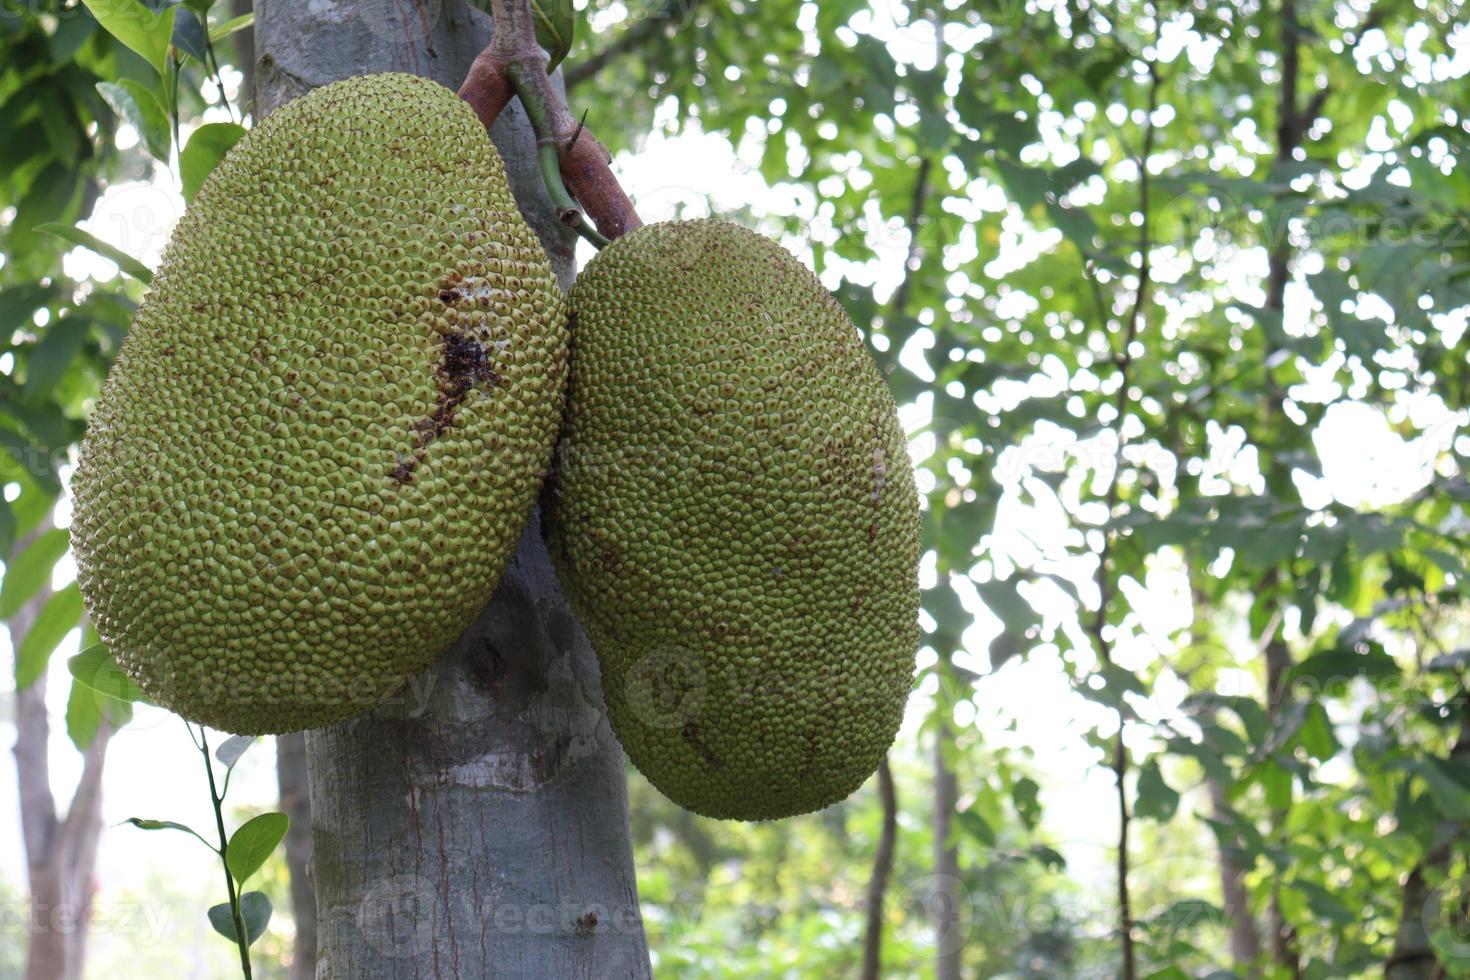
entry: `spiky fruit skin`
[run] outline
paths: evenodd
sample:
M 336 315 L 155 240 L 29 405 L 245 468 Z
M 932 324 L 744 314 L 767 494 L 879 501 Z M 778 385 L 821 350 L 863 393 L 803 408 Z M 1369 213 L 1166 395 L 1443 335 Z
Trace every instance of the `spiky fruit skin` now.
M 452 644 L 488 598 L 515 546 L 548 465 L 564 393 L 567 352 L 565 304 L 541 247 L 516 208 L 499 155 L 468 105 L 440 85 L 406 74 L 379 74 L 334 82 L 282 107 L 242 139 L 207 180 L 177 227 L 91 417 L 75 476 L 72 536 L 87 611 L 110 652 L 150 698 L 195 722 L 238 733 L 276 733 L 319 726 L 379 704 Z
M 706 816 L 752 820 L 778 818 L 815 810 L 846 797 L 872 773 L 895 737 L 909 690 L 917 641 L 919 524 L 916 490 L 894 402 L 847 315 L 811 272 L 777 244 L 735 224 L 710 220 L 647 225 L 614 242 L 591 261 L 572 289 L 572 361 L 568 413 L 547 506 L 550 551 L 599 657 L 611 723 L 635 765 L 673 802 Z

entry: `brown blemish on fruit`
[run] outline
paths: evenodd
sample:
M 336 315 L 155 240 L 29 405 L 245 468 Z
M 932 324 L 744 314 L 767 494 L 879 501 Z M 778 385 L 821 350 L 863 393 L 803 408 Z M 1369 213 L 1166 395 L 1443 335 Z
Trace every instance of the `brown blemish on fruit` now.
M 412 482 L 414 471 L 425 458 L 428 446 L 455 425 L 457 413 L 470 391 L 478 385 L 493 387 L 505 380 L 491 368 L 488 355 L 483 344 L 475 338 L 451 332 L 443 336 L 443 350 L 436 372 L 439 382 L 439 392 L 436 406 L 432 414 L 414 424 L 414 451 L 411 460 L 399 463 L 389 474 L 391 480 L 401 485 Z
M 723 766 L 723 762 L 702 739 L 697 722 L 690 720 L 683 725 L 680 733 L 682 738 L 695 750 L 712 770 L 720 770 Z

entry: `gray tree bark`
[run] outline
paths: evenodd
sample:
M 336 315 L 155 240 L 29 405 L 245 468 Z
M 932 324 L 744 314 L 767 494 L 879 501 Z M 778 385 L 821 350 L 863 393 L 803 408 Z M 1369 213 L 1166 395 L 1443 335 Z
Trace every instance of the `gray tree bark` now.
M 952 706 L 947 696 L 951 676 L 946 657 L 940 664 L 940 689 L 935 709 L 938 713 L 933 752 L 934 790 L 932 806 L 933 862 L 933 889 L 925 899 L 936 938 L 935 963 L 935 980 L 960 980 L 963 946 L 970 924 L 967 896 L 961 880 L 958 851 L 951 839 L 952 824 L 958 801 L 957 777 L 946 756 L 954 741 Z
M 58 815 L 48 762 L 50 727 L 45 700 L 46 678 L 44 672 L 35 682 L 16 693 L 16 741 L 14 745 L 23 840 L 30 896 L 26 980 L 81 980 L 86 952 L 87 923 L 92 903 L 92 887 L 101 822 L 101 777 L 112 729 L 105 718 L 83 755 L 83 770 L 64 818 Z M 47 584 L 6 623 L 14 650 L 19 646 L 52 593 Z M 49 519 L 16 546 L 18 554 L 40 533 L 53 527 Z
M 290 980 L 311 980 L 315 975 L 317 938 L 315 892 L 311 874 L 313 844 L 305 738 L 301 732 L 278 736 L 276 740 L 278 789 L 280 809 L 289 816 L 290 824 L 285 841 L 285 857 L 289 874 L 291 902 L 295 929 L 292 951 Z
M 1247 975 L 1253 977 L 1260 976 L 1260 971 L 1255 965 L 1261 953 L 1261 942 L 1258 928 L 1251 910 L 1244 870 L 1233 861 L 1223 845 L 1217 845 L 1217 866 L 1224 910 L 1229 923 L 1228 936 L 1232 962 L 1238 971 L 1248 971 Z M 1213 812 L 1217 819 L 1223 817 L 1229 806 L 1224 785 L 1218 779 L 1208 778 L 1207 785 Z
M 885 895 L 893 864 L 897 829 L 897 799 L 889 759 L 885 756 L 877 769 L 879 794 L 883 815 L 879 840 L 876 846 L 872 875 L 869 882 L 865 913 L 864 954 L 860 977 L 864 980 L 878 980 L 882 975 L 882 951 Z
M 460 977 L 650 977 L 632 862 L 623 755 L 606 722 L 596 660 L 555 579 L 534 517 L 495 595 L 470 630 L 442 660 L 381 709 L 307 735 L 318 918 L 317 978 Z M 315 86 L 354 74 L 391 70 L 416 72 L 456 88 L 489 35 L 489 18 L 458 0 L 291 0 L 256 0 L 256 107 L 258 116 Z M 573 244 L 546 197 L 536 166 L 534 138 L 519 105 L 510 106 L 493 129 L 522 212 L 540 237 L 564 286 L 571 280 Z

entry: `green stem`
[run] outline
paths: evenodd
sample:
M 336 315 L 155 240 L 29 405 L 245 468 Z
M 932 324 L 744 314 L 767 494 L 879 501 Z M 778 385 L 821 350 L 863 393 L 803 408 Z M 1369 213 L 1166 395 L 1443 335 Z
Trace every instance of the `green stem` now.
M 180 64 L 174 54 L 170 53 L 168 60 L 168 70 L 169 78 L 167 83 L 168 101 L 168 108 L 171 124 L 174 160 L 177 161 L 182 150 L 180 143 L 180 114 L 178 98 L 178 87 L 180 71 Z M 180 170 L 175 163 L 175 171 Z
M 212 71 L 217 88 L 218 98 L 219 103 L 226 109 L 232 121 L 236 120 L 234 108 L 226 96 L 218 60 L 211 41 L 206 37 L 206 45 L 205 49 L 208 62 L 207 69 Z
M 560 141 L 556 134 L 550 106 L 543 91 L 528 81 L 525 65 L 513 60 L 506 66 L 506 73 L 521 101 L 538 139 L 538 162 L 544 185 L 560 219 L 599 249 L 606 247 L 611 241 L 593 227 L 565 185 L 561 174 Z
M 560 172 L 560 155 L 555 141 L 543 140 L 538 143 L 538 161 L 542 178 L 559 218 L 598 248 L 606 247 L 611 242 L 592 226 L 563 183 Z
M 240 954 L 242 972 L 245 980 L 252 980 L 252 972 L 249 954 L 249 941 L 238 896 L 226 856 L 228 841 L 222 814 L 222 794 L 218 793 L 205 734 L 201 726 L 199 743 L 203 755 L 220 843 L 219 851 L 226 880 L 228 896 Z

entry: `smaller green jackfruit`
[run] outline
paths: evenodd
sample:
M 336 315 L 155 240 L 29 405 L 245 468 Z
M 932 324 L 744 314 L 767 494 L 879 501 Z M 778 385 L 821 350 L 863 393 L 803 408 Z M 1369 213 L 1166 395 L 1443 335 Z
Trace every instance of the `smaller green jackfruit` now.
M 645 226 L 612 243 L 592 260 L 574 285 L 570 396 L 546 522 L 551 553 L 599 657 L 611 723 L 633 762 L 656 787 L 684 808 L 715 817 L 768 820 L 818 809 L 846 797 L 874 771 L 901 723 L 917 642 L 919 527 L 917 494 L 895 405 L 850 319 L 812 273 L 776 243 L 727 221 L 691 221 Z

